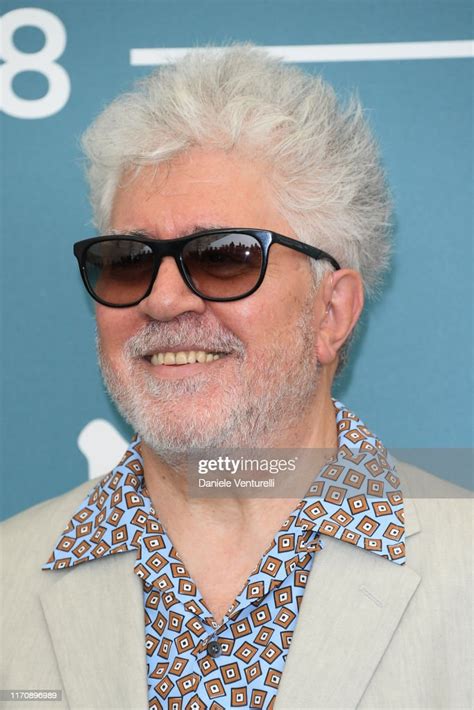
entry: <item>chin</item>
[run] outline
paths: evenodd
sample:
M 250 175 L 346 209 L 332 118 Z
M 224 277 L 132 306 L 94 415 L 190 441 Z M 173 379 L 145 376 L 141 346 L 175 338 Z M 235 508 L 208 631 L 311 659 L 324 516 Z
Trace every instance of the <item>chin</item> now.
M 221 427 L 210 428 L 201 426 L 185 427 L 171 418 L 165 424 L 157 426 L 152 423 L 142 422 L 142 426 L 136 428 L 146 445 L 162 458 L 169 461 L 173 460 L 178 456 L 179 458 L 186 457 L 194 451 L 200 449 L 212 449 L 224 447 L 226 443 L 226 436 Z
M 109 392 L 119 411 L 124 418 L 150 448 L 158 454 L 184 453 L 193 449 L 213 448 L 225 446 L 232 429 L 234 429 L 234 418 L 229 410 L 225 413 L 221 395 L 219 405 L 215 407 L 209 404 L 213 401 L 219 401 L 216 394 L 209 391 L 168 392 L 168 396 L 153 396 L 148 393 L 120 389 L 109 388 Z

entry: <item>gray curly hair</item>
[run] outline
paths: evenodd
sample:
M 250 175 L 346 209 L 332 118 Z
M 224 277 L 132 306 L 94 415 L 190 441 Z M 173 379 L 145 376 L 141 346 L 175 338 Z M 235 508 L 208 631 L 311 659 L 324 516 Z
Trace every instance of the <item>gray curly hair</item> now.
M 367 297 L 376 297 L 390 258 L 390 221 L 391 203 L 377 146 L 359 101 L 354 95 L 344 106 L 339 102 L 332 87 L 320 77 L 284 64 L 263 49 L 250 44 L 235 44 L 225 47 L 191 51 L 175 64 L 160 68 L 138 82 L 134 90 L 119 96 L 98 117 L 82 137 L 95 224 L 100 231 L 108 231 L 114 195 L 125 171 L 146 165 L 163 163 L 195 146 L 233 150 L 256 157 L 268 164 L 276 207 L 292 227 L 298 238 L 330 252 L 342 265 L 360 271 Z M 311 260 L 316 285 L 330 267 L 326 262 Z M 339 352 L 338 375 L 345 366 L 354 331 Z

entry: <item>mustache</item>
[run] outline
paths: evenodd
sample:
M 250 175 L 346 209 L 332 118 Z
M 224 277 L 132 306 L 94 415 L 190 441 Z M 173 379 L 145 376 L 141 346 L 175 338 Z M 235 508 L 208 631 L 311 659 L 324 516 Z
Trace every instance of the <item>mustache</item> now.
M 158 351 L 163 351 L 178 347 L 187 350 L 197 349 L 218 352 L 232 353 L 243 359 L 245 355 L 245 347 L 242 341 L 230 331 L 217 322 L 210 322 L 191 314 L 182 314 L 171 321 L 165 322 L 153 321 L 144 325 L 137 333 L 126 341 L 124 348 L 125 355 L 132 359 L 147 356 Z

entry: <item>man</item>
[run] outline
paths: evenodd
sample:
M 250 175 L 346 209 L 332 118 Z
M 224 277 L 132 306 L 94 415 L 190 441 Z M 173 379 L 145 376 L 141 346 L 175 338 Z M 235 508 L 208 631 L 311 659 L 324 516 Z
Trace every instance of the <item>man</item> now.
M 334 378 L 342 366 L 367 293 L 373 293 L 388 262 L 388 200 L 376 148 L 358 103 L 340 108 L 332 90 L 320 79 L 289 68 L 251 46 L 235 46 L 209 56 L 196 53 L 150 77 L 105 110 L 84 137 L 96 223 L 101 235 L 74 246 L 84 284 L 96 303 L 99 360 L 107 389 L 137 433 L 120 463 L 109 475 L 15 517 L 4 526 L 6 558 L 5 688 L 61 689 L 62 699 L 51 707 L 86 708 L 426 708 L 469 707 L 468 502 L 448 483 L 435 501 L 431 496 L 433 477 L 418 471 L 425 498 L 408 500 L 407 466 L 399 466 L 357 415 L 330 395 Z M 302 492 L 295 486 L 285 496 L 197 495 L 189 484 L 190 454 L 202 450 L 217 453 L 233 451 L 331 451 L 321 467 L 304 472 Z

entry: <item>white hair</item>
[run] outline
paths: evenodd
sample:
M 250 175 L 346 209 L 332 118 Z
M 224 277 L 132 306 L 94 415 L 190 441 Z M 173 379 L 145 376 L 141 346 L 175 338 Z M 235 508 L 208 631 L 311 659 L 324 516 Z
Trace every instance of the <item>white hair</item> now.
M 367 297 L 377 296 L 390 256 L 390 200 L 377 146 L 359 101 L 354 95 L 344 106 L 339 102 L 332 87 L 319 76 L 282 63 L 263 49 L 249 44 L 235 44 L 210 51 L 192 50 L 175 64 L 160 68 L 138 82 L 134 90 L 121 95 L 102 112 L 83 136 L 82 143 L 88 164 L 88 173 L 95 224 L 102 232 L 108 229 L 114 195 L 125 172 L 146 165 L 163 163 L 195 146 L 233 150 L 262 160 L 266 166 L 277 209 L 288 221 L 298 238 L 331 253 L 341 265 L 360 271 Z M 311 261 L 316 282 L 330 267 L 325 261 Z M 340 355 L 340 366 L 346 355 L 347 341 Z

